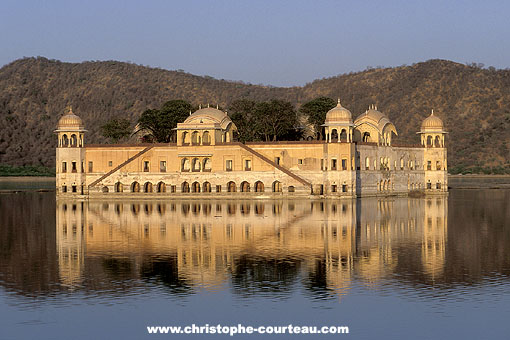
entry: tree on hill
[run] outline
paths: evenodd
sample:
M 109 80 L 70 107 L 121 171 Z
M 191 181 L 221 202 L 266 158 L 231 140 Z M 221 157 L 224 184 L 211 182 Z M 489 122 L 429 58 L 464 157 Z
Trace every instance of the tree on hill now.
M 175 129 L 178 123 L 183 122 L 188 117 L 192 107 L 190 103 L 184 100 L 172 100 L 167 102 L 159 109 L 148 109 L 143 112 L 138 121 L 138 130 L 146 130 L 149 132 L 149 136 L 144 136 L 144 138 L 154 142 L 163 143 L 176 142 L 176 133 Z
M 131 134 L 132 131 L 131 126 L 131 122 L 127 119 L 122 118 L 120 119 L 112 119 L 106 122 L 105 124 L 101 126 L 102 135 L 106 138 L 110 139 L 111 143 L 116 143 L 123 139 L 128 138 Z
M 316 137 L 320 140 L 324 139 L 323 138 L 322 133 L 322 129 L 321 125 L 325 123 L 326 113 L 336 105 L 335 101 L 333 99 L 326 97 L 318 97 L 304 104 L 300 107 L 299 112 L 306 116 L 309 123 L 313 125 L 315 132 L 319 135 Z

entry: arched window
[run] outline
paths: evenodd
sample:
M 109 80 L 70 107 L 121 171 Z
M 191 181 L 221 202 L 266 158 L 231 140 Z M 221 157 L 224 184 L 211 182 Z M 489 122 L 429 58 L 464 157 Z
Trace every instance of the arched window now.
M 441 147 L 441 143 L 440 138 L 441 137 L 437 136 L 435 138 L 434 146 L 437 147 Z
M 404 159 L 402 159 L 404 158 L 400 159 L 400 166 L 401 170 L 404 170 Z
M 69 140 L 67 135 L 65 133 L 62 137 L 62 147 L 68 147 L 69 145 Z
M 192 171 L 195 172 L 200 172 L 201 168 L 201 163 L 199 159 L 197 158 L 193 158 L 192 163 Z
M 332 129 L 331 134 L 331 138 L 330 136 L 331 141 L 338 141 L 338 133 L 336 129 Z
M 131 192 L 140 192 L 140 184 L 136 181 L 132 183 L 131 188 Z
M 344 129 L 342 129 L 339 137 L 341 142 L 347 142 L 347 131 Z
M 369 157 L 366 157 L 365 160 L 365 170 L 369 170 L 370 168 L 370 161 Z
M 104 193 L 108 193 L 109 192 L 109 188 L 107 186 L 103 186 L 102 191 Z
M 182 145 L 189 145 L 189 136 L 188 132 L 184 131 L 183 133 L 182 131 Z
M 208 131 L 205 131 L 202 136 L 202 144 L 205 145 L 210 145 L 211 143 L 211 139 L 210 135 Z
M 255 184 L 255 192 L 264 192 L 264 185 L 261 181 L 257 181 Z
M 436 161 L 436 170 L 441 170 L 441 162 L 440 161 Z
M 288 192 L 295 192 L 295 187 L 293 186 L 289 186 L 288 188 Z
M 190 162 L 188 158 L 183 158 L 181 162 L 181 170 L 182 172 L 186 172 L 190 171 Z
M 153 187 L 152 183 L 148 182 L 147 181 L 144 185 L 144 192 L 147 193 L 152 193 L 153 191 Z
M 427 145 L 427 147 L 431 147 L 432 145 L 432 140 L 433 142 L 432 136 L 428 136 L 427 139 L 426 147 Z
M 191 187 L 193 193 L 200 193 L 201 189 L 200 183 L 198 182 L 193 182 L 192 187 L 192 189 Z
M 70 146 L 73 147 L 77 147 L 77 137 L 74 133 L 73 135 L 72 133 L 70 141 Z
M 181 191 L 184 193 L 189 193 L 190 191 L 189 183 L 187 182 L 183 182 L 181 186 Z
M 158 193 L 162 193 L 166 192 L 166 184 L 163 182 L 159 182 L 157 185 L 157 191 Z
M 244 181 L 241 183 L 240 190 L 242 192 L 250 192 L 250 184 L 248 182 Z
M 194 131 L 191 136 L 191 144 L 194 145 L 200 145 L 200 136 L 198 131 Z
M 207 193 L 211 192 L 211 184 L 208 182 L 204 182 L 203 185 L 203 192 L 206 192 Z
M 274 181 L 272 184 L 272 188 L 273 192 L 282 192 L 282 186 L 281 182 L 277 181 Z
M 236 186 L 235 182 L 231 181 L 227 183 L 227 191 L 230 192 L 236 192 Z
M 206 172 L 210 172 L 211 170 L 211 162 L 210 158 L 205 158 L 203 161 L 203 171 Z
M 370 133 L 368 132 L 364 132 L 362 137 L 362 141 L 365 142 L 370 142 Z
M 123 192 L 123 187 L 122 183 L 118 182 L 115 185 L 115 192 Z

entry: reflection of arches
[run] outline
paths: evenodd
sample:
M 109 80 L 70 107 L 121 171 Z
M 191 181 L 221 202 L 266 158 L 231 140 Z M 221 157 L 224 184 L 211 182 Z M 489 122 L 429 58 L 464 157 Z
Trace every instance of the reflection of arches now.
M 166 192 L 166 184 L 162 182 L 159 182 L 157 185 L 157 191 L 158 193 L 162 193 Z
M 210 158 L 205 158 L 203 161 L 203 165 L 202 169 L 207 172 L 211 171 L 211 162 Z
M 282 192 L 282 186 L 281 182 L 277 181 L 274 181 L 272 184 L 272 191 L 275 192 Z
M 338 141 L 339 136 L 338 135 L 337 129 L 332 129 L 331 134 L 331 138 L 330 136 L 331 141 Z
M 368 132 L 364 132 L 362 137 L 362 141 L 365 142 L 369 142 L 370 140 L 370 133 Z
M 114 187 L 115 192 L 123 192 L 123 187 L 122 183 L 118 182 L 117 182 Z
M 235 182 L 231 181 L 227 183 L 227 191 L 230 192 L 236 192 L 236 186 Z
M 203 185 L 203 192 L 211 192 L 211 184 L 208 182 L 204 182 Z
M 227 214 L 232 215 L 234 215 L 236 211 L 236 204 L 227 204 Z
M 109 191 L 108 187 L 107 186 L 103 186 L 102 191 L 104 193 L 108 193 Z
M 188 158 L 183 158 L 181 162 L 181 171 L 189 171 L 190 169 L 190 163 Z
M 244 181 L 243 181 L 240 186 L 240 191 L 243 192 L 250 192 L 250 184 L 248 182 Z
M 147 181 L 144 185 L 144 192 L 148 193 L 152 193 L 153 191 L 153 187 L 152 183 L 148 182 Z
M 255 214 L 258 215 L 263 215 L 264 213 L 264 204 L 262 204 L 258 203 L 260 204 L 255 204 Z
M 199 133 L 198 131 L 194 131 L 191 136 L 191 144 L 194 145 L 199 145 L 200 143 L 200 138 Z
M 201 189 L 200 183 L 198 182 L 193 182 L 191 188 L 193 193 L 200 193 Z
M 202 140 L 203 145 L 210 145 L 211 141 L 211 139 L 210 135 L 208 131 L 206 131 L 203 133 Z
M 200 172 L 201 168 L 201 163 L 199 159 L 197 158 L 193 158 L 192 163 L 192 171 L 195 172 Z
M 264 185 L 261 181 L 257 181 L 255 184 L 255 192 L 264 192 Z
M 132 183 L 131 188 L 131 192 L 140 192 L 140 184 L 136 181 Z
M 189 183 L 185 181 L 185 182 L 182 183 L 181 187 L 181 191 L 184 193 L 189 193 L 190 191 Z
M 289 186 L 288 188 L 288 192 L 295 192 L 295 187 L 293 186 Z
M 247 215 L 249 214 L 251 209 L 250 204 L 244 203 L 246 204 L 241 204 L 240 207 L 240 211 L 242 215 Z

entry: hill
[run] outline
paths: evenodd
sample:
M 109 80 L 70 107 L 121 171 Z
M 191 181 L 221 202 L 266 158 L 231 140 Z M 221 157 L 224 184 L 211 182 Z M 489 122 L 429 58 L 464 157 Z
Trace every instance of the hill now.
M 69 63 L 39 57 L 16 60 L 0 69 L 0 164 L 54 166 L 56 140 L 53 130 L 66 105 L 72 104 L 74 112 L 82 117 L 88 130 L 87 143 L 101 143 L 100 126 L 110 118 L 125 117 L 135 121 L 146 108 L 156 108 L 169 99 L 185 99 L 196 105 L 209 103 L 227 107 L 233 100 L 245 98 L 260 101 L 274 98 L 287 100 L 298 106 L 318 96 L 341 97 L 343 105 L 357 116 L 374 102 L 395 124 L 399 133 L 398 141 L 418 143 L 417 131 L 423 118 L 427 116 L 431 108 L 442 118 L 449 132 L 448 143 L 450 167 L 510 165 L 510 70 L 484 69 L 443 60 L 432 60 L 408 66 L 374 69 L 317 80 L 302 87 L 281 87 L 261 86 L 197 76 L 183 72 L 171 71 L 114 61 Z

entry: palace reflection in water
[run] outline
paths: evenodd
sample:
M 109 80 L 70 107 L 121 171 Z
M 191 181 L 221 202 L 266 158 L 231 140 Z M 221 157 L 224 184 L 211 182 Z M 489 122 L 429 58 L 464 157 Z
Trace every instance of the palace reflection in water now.
M 306 278 L 306 286 L 313 291 L 328 290 L 342 296 L 355 280 L 361 280 L 368 285 L 376 285 L 381 280 L 390 278 L 404 266 L 411 266 L 429 282 L 443 275 L 446 258 L 448 197 L 424 198 L 368 198 L 359 200 L 333 201 L 282 200 L 276 201 L 216 201 L 212 200 L 172 202 L 156 201 L 111 202 L 101 201 L 56 201 L 56 241 L 60 282 L 71 290 L 87 285 L 96 277 L 109 277 L 114 280 L 135 282 L 141 279 L 152 279 L 180 292 L 203 288 L 217 290 L 233 281 L 233 287 L 246 293 L 261 291 L 284 291 L 300 277 Z

